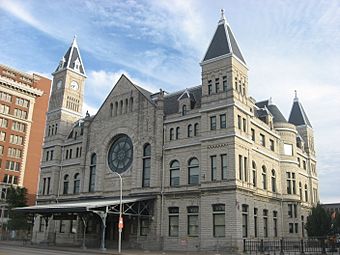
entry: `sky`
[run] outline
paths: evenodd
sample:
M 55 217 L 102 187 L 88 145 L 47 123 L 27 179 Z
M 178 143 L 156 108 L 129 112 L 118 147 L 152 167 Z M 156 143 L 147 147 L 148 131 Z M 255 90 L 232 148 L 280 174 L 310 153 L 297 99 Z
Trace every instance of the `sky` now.
M 84 110 L 94 114 L 123 72 L 135 83 L 153 92 L 157 92 L 160 88 L 170 92 L 201 84 L 201 62 L 214 33 L 220 16 L 220 9 L 224 8 L 226 17 L 235 35 L 249 68 L 249 94 L 258 101 L 271 98 L 287 119 L 293 102 L 295 89 L 314 129 L 320 185 L 321 203 L 340 202 L 340 12 L 340 1 L 336 0 L 241 0 L 237 1 L 229 0 L 173 0 L 169 1 L 157 0 L 102 0 L 98 1 L 74 0 L 0 0 L 0 63 L 25 71 L 39 73 L 51 78 L 51 74 L 55 69 L 76 35 L 87 75 Z

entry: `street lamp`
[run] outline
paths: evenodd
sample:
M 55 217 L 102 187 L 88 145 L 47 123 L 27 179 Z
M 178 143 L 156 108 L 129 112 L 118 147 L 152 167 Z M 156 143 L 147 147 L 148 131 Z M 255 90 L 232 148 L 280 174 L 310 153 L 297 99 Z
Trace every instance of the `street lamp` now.
M 118 252 L 120 255 L 121 251 L 122 234 L 123 225 L 122 210 L 122 176 L 117 172 L 115 172 L 113 171 L 114 174 L 117 174 L 120 179 L 120 201 L 119 216 L 119 220 L 118 227 L 119 231 L 118 248 Z

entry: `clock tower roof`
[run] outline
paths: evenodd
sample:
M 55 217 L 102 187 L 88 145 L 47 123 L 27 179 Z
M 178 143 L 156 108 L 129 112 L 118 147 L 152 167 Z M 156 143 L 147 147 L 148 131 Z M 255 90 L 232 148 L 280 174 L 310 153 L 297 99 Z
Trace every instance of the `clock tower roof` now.
M 84 76 L 86 76 L 85 70 L 83 64 L 78 46 L 76 38 L 76 36 L 74 36 L 73 40 L 69 48 L 65 54 L 60 61 L 58 66 L 54 72 L 53 74 L 57 73 L 58 72 L 67 69 L 71 70 Z

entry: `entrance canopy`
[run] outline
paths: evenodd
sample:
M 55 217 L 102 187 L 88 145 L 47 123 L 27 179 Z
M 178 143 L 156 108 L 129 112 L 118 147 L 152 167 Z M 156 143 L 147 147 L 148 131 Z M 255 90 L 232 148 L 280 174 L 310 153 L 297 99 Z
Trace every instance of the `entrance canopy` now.
M 39 205 L 24 207 L 19 207 L 14 209 L 21 212 L 32 213 L 44 214 L 53 213 L 81 213 L 105 210 L 108 208 L 112 209 L 116 207 L 116 206 L 120 204 L 120 198 L 113 198 L 111 199 L 101 199 L 82 201 L 67 202 L 48 204 Z M 151 200 L 156 197 L 130 197 L 122 199 L 122 204 L 129 204 L 141 201 Z

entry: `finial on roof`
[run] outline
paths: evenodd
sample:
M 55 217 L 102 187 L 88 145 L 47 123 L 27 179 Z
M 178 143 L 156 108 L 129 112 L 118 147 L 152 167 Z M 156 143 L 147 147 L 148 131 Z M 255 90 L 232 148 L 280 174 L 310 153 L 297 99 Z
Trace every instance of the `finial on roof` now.
M 297 90 L 294 90 L 295 93 L 294 102 L 297 102 L 298 101 Z
M 219 23 L 220 24 L 226 21 L 226 19 L 224 13 L 224 9 L 221 9 L 221 17 Z
M 268 104 L 271 105 L 272 105 L 272 97 L 270 97 L 269 100 Z
M 72 45 L 76 45 L 78 43 L 76 41 L 77 37 L 78 36 L 74 35 L 72 43 Z

